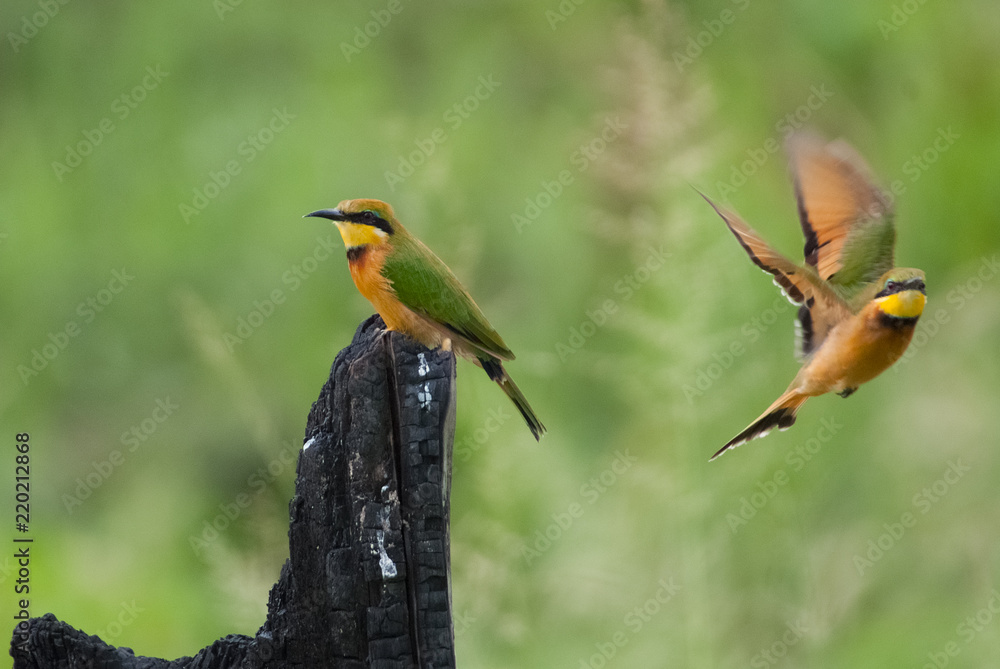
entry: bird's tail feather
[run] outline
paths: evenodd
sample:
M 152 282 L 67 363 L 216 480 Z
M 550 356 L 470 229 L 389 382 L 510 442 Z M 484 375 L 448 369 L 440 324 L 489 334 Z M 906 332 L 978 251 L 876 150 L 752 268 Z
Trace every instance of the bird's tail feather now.
M 757 438 L 764 437 L 776 427 L 781 430 L 787 429 L 795 422 L 797 412 L 810 396 L 800 393 L 796 388 L 789 388 L 760 416 L 746 428 L 727 443 L 710 458 L 710 462 L 728 450 L 734 448 Z
M 540 440 L 541 435 L 547 431 L 538 418 L 521 391 L 504 369 L 500 360 L 491 358 L 481 358 L 477 360 L 492 380 L 497 383 L 522 415 L 529 428 L 536 440 Z

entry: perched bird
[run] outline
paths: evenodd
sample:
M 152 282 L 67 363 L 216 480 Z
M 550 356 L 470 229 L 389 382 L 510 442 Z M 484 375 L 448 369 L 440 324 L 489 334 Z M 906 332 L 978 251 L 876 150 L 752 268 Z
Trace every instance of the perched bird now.
M 360 293 L 370 301 L 389 329 L 404 333 L 430 348 L 443 346 L 476 363 L 496 382 L 519 410 L 536 440 L 546 431 L 520 390 L 504 369 L 502 362 L 514 359 L 514 355 L 452 272 L 433 252 L 399 223 L 390 204 L 374 199 L 355 199 L 342 201 L 336 208 L 316 211 L 305 216 L 331 219 L 337 226 L 345 245 L 351 275 Z
M 800 221 L 805 238 L 805 265 L 797 265 L 771 248 L 757 233 L 735 215 L 722 209 L 703 195 L 721 217 L 756 265 L 771 275 L 792 303 L 798 305 L 796 355 L 804 364 L 785 392 L 759 417 L 712 456 L 711 460 L 732 448 L 769 433 L 773 428 L 787 429 L 795 422 L 797 412 L 809 397 L 835 392 L 846 398 L 862 384 L 879 375 L 904 354 L 926 302 L 924 273 L 918 269 L 894 267 L 895 232 L 891 202 L 875 184 L 862 158 L 842 140 L 827 144 L 812 135 L 795 135 L 788 143 Z

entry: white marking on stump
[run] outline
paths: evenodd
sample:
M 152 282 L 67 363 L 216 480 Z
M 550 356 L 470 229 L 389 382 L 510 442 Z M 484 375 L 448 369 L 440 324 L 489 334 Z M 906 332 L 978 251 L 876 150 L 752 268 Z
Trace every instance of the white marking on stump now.
M 315 441 L 315 437 L 310 439 L 303 445 L 302 449 L 303 451 L 307 450 L 310 446 L 312 446 Z
M 388 555 L 384 545 L 385 535 L 389 528 L 390 523 L 389 520 L 390 508 L 384 505 L 379 512 L 381 522 L 383 529 L 375 531 L 378 544 L 379 559 L 379 563 L 382 575 L 384 579 L 392 578 L 397 575 L 397 567 Z M 388 486 L 383 486 L 383 493 Z
M 377 530 L 376 533 L 378 543 L 379 557 L 379 564 L 383 578 L 392 578 L 397 576 L 397 569 L 395 564 L 389 557 L 384 546 L 385 532 L 382 530 Z
M 425 383 L 420 391 L 418 391 L 418 400 L 422 409 L 428 409 L 432 400 L 432 395 L 430 390 L 429 383 Z
M 425 376 L 430 370 L 429 364 L 427 362 L 424 353 L 418 353 L 419 366 L 418 367 L 418 374 L 421 376 Z

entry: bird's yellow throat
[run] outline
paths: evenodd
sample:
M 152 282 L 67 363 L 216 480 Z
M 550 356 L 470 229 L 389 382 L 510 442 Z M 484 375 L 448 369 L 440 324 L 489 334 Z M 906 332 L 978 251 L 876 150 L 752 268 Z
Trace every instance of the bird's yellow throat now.
M 337 221 L 336 224 L 347 249 L 369 245 L 375 245 L 380 243 L 388 236 L 384 231 L 376 227 L 369 225 L 357 224 L 347 221 Z
M 899 318 L 914 318 L 921 315 L 926 302 L 926 295 L 916 290 L 906 290 L 879 298 L 875 300 L 880 310 L 887 315 Z

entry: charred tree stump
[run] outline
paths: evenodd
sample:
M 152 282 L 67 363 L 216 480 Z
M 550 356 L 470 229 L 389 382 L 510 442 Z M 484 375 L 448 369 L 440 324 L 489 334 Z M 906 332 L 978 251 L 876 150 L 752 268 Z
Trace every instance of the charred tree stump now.
M 451 459 L 455 419 L 455 357 L 449 352 L 428 350 L 398 333 L 386 332 L 381 319 L 375 315 L 360 326 L 351 344 L 337 355 L 331 373 L 309 415 L 304 446 L 298 461 L 295 495 L 290 503 L 289 556 L 269 597 L 267 620 L 254 637 L 229 635 L 191 657 L 168 660 L 137 656 L 129 648 L 115 648 L 49 615 L 29 620 L 26 630 L 15 630 L 11 648 L 15 668 L 119 667 L 148 669 L 295 668 L 438 668 L 455 666 L 450 584 L 449 506 Z

